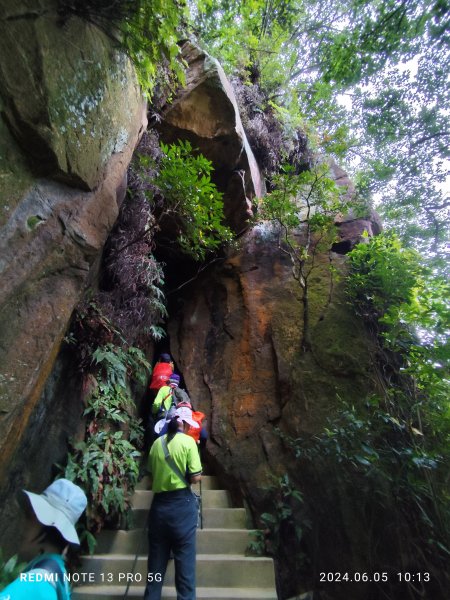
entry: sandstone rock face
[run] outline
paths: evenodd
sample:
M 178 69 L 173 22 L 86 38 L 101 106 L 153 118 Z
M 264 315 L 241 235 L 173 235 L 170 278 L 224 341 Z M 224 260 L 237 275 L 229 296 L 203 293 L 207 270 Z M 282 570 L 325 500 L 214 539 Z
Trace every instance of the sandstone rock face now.
M 351 214 L 337 216 L 335 221 L 339 238 L 333 252 L 315 256 L 315 266 L 308 280 L 310 351 L 302 351 L 303 323 L 302 291 L 293 279 L 290 260 L 278 246 L 277 232 L 267 224 L 252 228 L 241 238 L 241 248 L 184 288 L 179 300 L 179 312 L 171 311 L 169 329 L 171 350 L 195 405 L 208 415 L 208 463 L 234 495 L 236 501 L 245 501 L 256 517 L 273 509 L 271 485 L 286 473 L 297 488 L 310 495 L 312 506 L 321 493 L 309 487 L 308 475 L 298 471 L 292 454 L 283 440 L 283 436 L 307 437 L 323 430 L 327 418 L 338 413 L 343 399 L 355 404 L 375 387 L 373 349 L 362 324 L 357 320 L 346 302 L 343 280 L 332 279 L 330 265 L 342 276 L 346 270 L 345 253 L 362 240 L 364 231 L 373 236 L 381 230 L 375 212 L 362 219 Z M 249 176 L 255 172 L 248 160 L 242 164 L 241 143 L 240 122 L 229 86 L 214 62 L 204 54 L 186 44 L 183 50 L 189 66 L 187 87 L 164 115 L 161 131 L 164 140 L 189 139 L 216 167 L 216 182 L 225 193 L 225 213 L 236 231 L 242 230 L 247 215 L 242 200 L 264 192 L 262 185 L 248 189 Z M 283 593 L 295 591 L 294 565 L 289 556 L 278 554 Z M 351 200 L 356 190 L 347 174 L 334 163 L 330 163 L 331 175 Z M 340 519 L 351 525 L 345 497 L 336 500 Z M 357 564 L 352 554 L 359 543 L 355 536 L 350 545 L 348 564 Z M 239 178 L 245 173 L 246 193 L 238 196 Z M 319 532 L 324 539 L 332 533 L 333 525 L 328 523 Z M 333 557 L 324 550 L 324 564 L 333 564 Z M 299 240 L 305 234 L 300 230 L 295 234 Z M 336 546 L 345 547 L 343 540 L 339 539 Z
M 370 346 L 362 327 L 346 305 L 341 284 L 337 285 L 330 277 L 328 256 L 316 256 L 316 267 L 310 278 L 311 353 L 301 354 L 302 315 L 300 292 L 292 278 L 290 262 L 280 250 L 271 227 L 258 226 L 246 234 L 241 250 L 202 278 L 183 298 L 183 310 L 172 318 L 170 332 L 172 350 L 194 400 L 209 416 L 212 454 L 232 478 L 239 474 L 250 490 L 257 490 L 268 481 L 269 472 L 281 472 L 283 454 L 268 451 L 280 442 L 274 430 L 276 426 L 293 435 L 316 432 L 337 402 L 337 397 L 356 398 L 367 391 L 367 376 L 371 368 Z M 332 263 L 340 271 L 345 271 L 345 259 L 333 253 Z
M 370 209 L 364 217 L 354 215 L 351 210 L 349 214 L 343 215 L 337 215 L 335 219 L 339 241 L 334 244 L 333 250 L 342 254 L 349 252 L 354 246 L 367 240 L 366 233 L 370 238 L 382 232 L 382 225 L 380 217 L 375 210 Z M 330 161 L 330 172 L 335 181 L 336 185 L 346 190 L 344 197 L 351 200 L 355 194 L 355 187 L 348 174 L 333 161 Z
M 39 423 L 43 460 L 56 460 L 49 451 L 56 439 L 46 437 L 55 415 L 60 415 L 60 426 L 69 434 L 70 422 L 64 423 L 64 415 L 75 414 L 72 406 L 63 411 L 51 403 L 69 401 L 69 390 L 62 399 L 60 386 L 57 397 L 37 405 L 52 369 L 73 310 L 93 274 L 108 234 L 116 219 L 125 188 L 126 170 L 138 138 L 146 126 L 145 108 L 133 68 L 125 57 L 117 53 L 107 38 L 97 30 L 75 18 L 69 20 L 62 26 L 58 21 L 55 1 L 41 0 L 37 2 L 10 2 L 0 8 L 0 164 L 2 217 L 0 224 L 0 416 L 1 477 L 4 483 L 8 472 L 20 473 L 21 482 L 28 485 L 40 470 L 49 473 L 49 463 L 28 465 L 31 438 L 24 435 L 30 422 Z M 78 399 L 76 413 L 78 419 L 82 410 Z
M 25 155 L 28 163 L 35 174 L 56 178 L 85 189 L 93 189 L 102 181 L 106 165 L 112 154 L 122 152 L 132 140 L 140 98 L 133 69 L 125 56 L 114 50 L 111 43 L 95 28 L 76 18 L 71 18 L 63 23 L 58 21 L 56 0 L 39 0 L 39 2 L 10 2 L 0 8 L 0 92 L 3 118 Z
M 182 55 L 188 65 L 186 81 L 186 85 L 163 113 L 163 120 L 159 127 L 163 140 L 170 143 L 186 139 L 213 163 L 215 171 L 213 179 L 220 190 L 224 193 L 225 215 L 230 225 L 238 232 L 245 226 L 245 222 L 252 213 L 252 198 L 261 196 L 264 192 L 264 183 L 243 129 L 233 89 L 222 68 L 217 61 L 187 41 L 182 48 Z
M 300 291 L 292 277 L 290 261 L 278 248 L 277 237 L 270 226 L 258 226 L 245 234 L 241 250 L 231 255 L 184 292 L 179 313 L 172 316 L 170 327 L 171 350 L 182 373 L 193 402 L 207 414 L 210 439 L 208 444 L 209 464 L 234 494 L 236 500 L 243 499 L 256 516 L 273 511 L 273 493 L 269 489 L 276 479 L 288 474 L 291 482 L 307 496 L 306 503 L 320 502 L 320 490 L 311 490 L 308 475 L 297 468 L 295 459 L 284 443 L 281 433 L 292 437 L 309 436 L 322 430 L 328 417 L 339 412 L 341 399 L 356 403 L 367 394 L 373 384 L 373 349 L 361 322 L 357 321 L 345 301 L 343 283 L 331 280 L 329 254 L 316 256 L 316 266 L 309 279 L 311 351 L 305 353 L 300 350 L 303 324 Z M 283 590 L 292 593 L 302 584 L 295 580 L 295 567 L 286 547 L 286 555 L 278 556 Z M 345 273 L 345 257 L 332 253 L 331 262 L 340 274 Z M 333 558 L 324 546 L 323 559 L 332 563 Z M 323 527 L 321 533 L 331 534 L 332 529 Z M 348 500 L 340 499 L 344 506 Z
M 333 245 L 333 250 L 342 254 L 349 252 L 359 243 L 363 243 L 372 237 L 382 232 L 382 226 L 379 216 L 372 208 L 364 218 L 354 216 L 353 214 L 349 214 L 344 217 L 339 215 L 335 221 L 337 229 L 339 241 Z

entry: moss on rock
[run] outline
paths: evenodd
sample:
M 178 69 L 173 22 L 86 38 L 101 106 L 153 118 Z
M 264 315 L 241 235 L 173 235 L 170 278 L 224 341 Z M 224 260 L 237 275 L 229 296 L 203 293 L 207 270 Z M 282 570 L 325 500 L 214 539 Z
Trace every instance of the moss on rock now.
M 101 179 L 105 165 L 113 153 L 121 152 L 129 140 L 133 122 L 141 104 L 141 96 L 135 71 L 127 57 L 115 50 L 108 38 L 96 28 L 77 18 L 71 18 L 62 26 L 58 20 L 55 2 L 42 0 L 41 12 L 36 11 L 35 18 L 20 18 L 20 5 L 14 19 L 0 20 L 0 95 L 3 99 L 5 118 L 10 130 L 25 152 L 34 171 L 41 175 L 56 177 L 70 184 L 87 189 L 94 189 Z
M 0 118 L 0 228 L 4 225 L 13 213 L 23 196 L 32 184 L 33 180 L 32 176 L 28 169 L 23 156 L 20 150 L 11 135 L 5 123 Z M 0 99 L 0 113 L 2 109 L 1 98 Z

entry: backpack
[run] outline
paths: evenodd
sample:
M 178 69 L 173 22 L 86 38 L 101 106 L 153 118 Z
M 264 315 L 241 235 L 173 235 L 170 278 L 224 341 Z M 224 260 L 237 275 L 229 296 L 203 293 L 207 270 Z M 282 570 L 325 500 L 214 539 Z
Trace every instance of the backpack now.
M 171 388 L 169 392 L 162 400 L 161 405 L 156 415 L 156 420 L 159 420 L 166 417 L 166 415 L 170 410 L 171 408 L 175 408 L 176 404 L 173 392 L 175 391 Z M 165 402 L 170 396 L 171 398 L 171 404 L 168 410 L 164 409 Z
M 197 443 L 199 442 L 200 434 L 202 426 L 202 422 L 206 416 L 202 411 L 196 411 L 192 410 L 192 416 L 193 420 L 197 423 L 199 427 L 197 428 L 190 426 L 186 433 L 194 439 Z
M 191 402 L 189 397 L 186 391 L 178 387 L 177 387 L 173 389 L 173 400 L 175 400 L 175 403 L 178 404 L 182 402 L 187 403 L 191 406 Z
M 187 392 L 182 389 L 178 387 L 175 387 L 170 389 L 169 393 L 164 397 L 161 403 L 161 407 L 156 416 L 157 420 L 164 418 L 171 408 L 176 408 L 180 402 L 187 402 L 190 406 L 190 400 Z M 164 410 L 164 404 L 168 397 L 171 396 L 171 404 L 168 410 Z

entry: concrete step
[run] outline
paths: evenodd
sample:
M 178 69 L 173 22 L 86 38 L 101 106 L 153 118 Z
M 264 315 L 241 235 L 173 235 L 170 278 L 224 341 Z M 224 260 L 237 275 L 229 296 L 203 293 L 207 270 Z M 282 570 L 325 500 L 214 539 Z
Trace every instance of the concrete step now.
M 212 490 L 222 489 L 219 484 L 217 477 L 213 476 L 203 475 L 201 481 L 201 487 L 203 491 L 207 489 Z M 150 490 L 150 476 L 144 476 L 138 483 L 135 490 Z M 192 484 L 192 488 L 197 492 L 200 487 L 200 483 Z
M 197 600 L 277 600 L 277 595 L 274 589 L 270 590 L 261 588 L 196 587 L 196 596 Z M 72 600 L 123 600 L 126 589 L 126 585 L 115 586 L 96 586 L 95 588 L 87 586 L 81 586 L 74 589 L 72 596 Z M 134 598 L 142 598 L 144 594 L 144 585 L 130 586 L 127 597 Z M 177 598 L 175 589 L 164 586 L 162 592 L 161 600 L 172 600 Z
M 248 557 L 240 555 L 217 554 L 211 555 L 197 554 L 196 581 L 198 587 L 235 587 L 275 589 L 274 565 L 272 559 L 264 557 Z M 116 585 L 125 584 L 129 581 L 131 586 L 144 584 L 147 578 L 147 557 L 143 555 L 139 556 L 136 563 L 131 555 L 107 554 L 88 557 L 83 560 L 83 572 L 89 573 L 91 577 L 91 582 L 101 586 L 105 584 Z M 164 582 L 166 586 L 174 586 L 174 561 L 170 559 Z
M 203 529 L 197 530 L 196 585 L 196 596 L 198 600 L 277 600 L 273 559 L 245 555 L 249 544 L 254 538 L 256 531 L 247 529 L 248 519 L 245 508 L 231 508 L 229 492 L 220 489 L 216 477 L 207 476 L 202 479 L 202 501 Z M 86 576 L 80 578 L 81 583 L 75 584 L 72 600 L 122 600 L 128 587 L 127 598 L 142 598 L 145 590 L 148 542 L 145 528 L 153 495 L 149 490 L 149 478 L 140 481 L 133 497 L 130 527 L 136 528 L 131 530 L 104 531 L 98 536 L 97 555 L 83 558 L 83 565 L 78 574 Z M 162 600 L 175 600 L 177 596 L 174 585 L 174 561 L 170 559 L 164 583 Z M 198 494 L 200 490 L 198 485 L 193 487 Z
M 213 476 L 206 475 L 202 475 L 201 482 L 194 484 L 190 487 L 199 494 L 200 488 L 203 490 L 218 490 L 223 488 L 219 483 L 217 477 Z
M 203 529 L 245 529 L 247 526 L 247 517 L 245 508 L 208 508 L 202 507 Z M 133 509 L 130 519 L 130 529 L 135 528 L 141 528 L 145 527 L 148 519 L 148 508 L 144 509 Z
M 256 533 L 254 530 L 238 529 L 225 529 L 199 529 L 197 532 L 197 552 L 201 554 L 217 553 L 226 554 L 245 554 L 248 545 L 253 540 Z M 97 540 L 96 553 L 101 554 L 130 554 L 134 556 L 137 551 L 141 554 L 146 554 L 148 551 L 147 535 L 142 528 L 128 531 L 122 530 L 112 531 L 104 530 L 98 535 Z
M 202 523 L 204 529 L 246 529 L 247 525 L 247 516 L 245 508 L 230 508 L 226 509 L 218 508 L 208 508 L 202 507 Z
M 203 489 L 201 494 L 203 507 L 208 508 L 226 508 L 230 506 L 230 500 L 228 492 L 225 490 L 215 490 Z M 136 490 L 133 495 L 131 501 L 131 505 L 133 508 L 138 510 L 143 509 L 149 510 L 153 497 L 153 492 L 145 490 Z

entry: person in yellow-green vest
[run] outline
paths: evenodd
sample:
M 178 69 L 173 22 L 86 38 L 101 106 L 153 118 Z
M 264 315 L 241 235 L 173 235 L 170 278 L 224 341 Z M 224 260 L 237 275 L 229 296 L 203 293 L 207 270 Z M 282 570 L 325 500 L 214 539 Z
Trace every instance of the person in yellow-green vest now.
M 161 387 L 153 403 L 152 409 L 152 413 L 156 420 L 163 418 L 172 406 L 175 407 L 178 403 L 183 402 L 191 403 L 187 393 L 179 387 L 180 381 L 180 375 L 173 373 L 168 380 L 168 384 Z
M 152 480 L 153 501 L 150 509 L 148 529 L 149 547 L 147 583 L 143 600 L 160 600 L 165 575 L 170 553 L 173 553 L 175 565 L 175 584 L 177 592 L 177 600 L 195 600 L 196 534 L 198 515 L 197 501 L 189 485 L 200 481 L 202 468 L 196 443 L 186 432 L 191 427 L 199 427 L 192 417 L 192 411 L 186 407 L 175 410 L 174 416 L 169 422 L 168 433 L 157 439 L 153 444 L 149 454 L 148 467 Z

